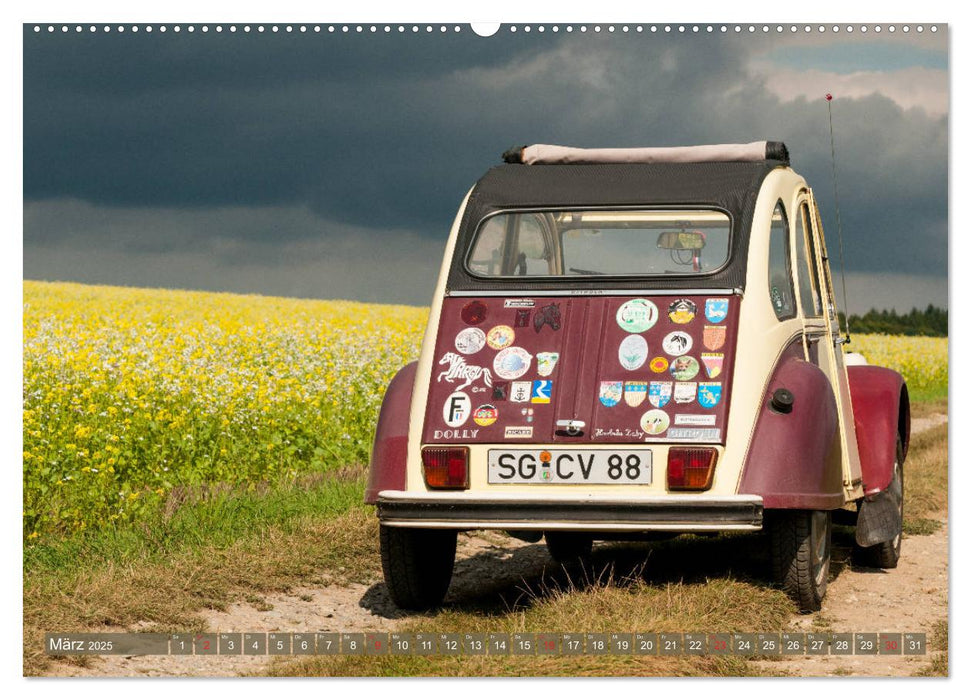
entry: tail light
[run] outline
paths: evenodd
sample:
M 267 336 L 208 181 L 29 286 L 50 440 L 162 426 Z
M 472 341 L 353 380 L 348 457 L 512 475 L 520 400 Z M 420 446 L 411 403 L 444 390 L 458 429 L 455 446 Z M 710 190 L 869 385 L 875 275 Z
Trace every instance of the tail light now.
M 717 451 L 713 448 L 671 448 L 668 453 L 667 476 L 667 485 L 669 490 L 693 490 L 702 491 L 711 488 L 717 457 Z
M 431 489 L 465 489 L 469 488 L 468 477 L 468 457 L 469 451 L 467 447 L 426 447 L 421 450 L 424 478 L 427 487 Z

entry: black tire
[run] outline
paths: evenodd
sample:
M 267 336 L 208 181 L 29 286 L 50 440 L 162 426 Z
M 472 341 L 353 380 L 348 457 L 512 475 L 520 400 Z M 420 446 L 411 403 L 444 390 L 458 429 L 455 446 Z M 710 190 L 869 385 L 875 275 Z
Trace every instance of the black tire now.
M 831 555 L 832 516 L 829 511 L 793 511 L 776 511 L 769 520 L 770 554 L 773 578 L 797 605 L 801 613 L 818 612 L 826 592 Z
M 555 561 L 562 564 L 576 564 L 587 560 L 591 557 L 593 540 L 592 535 L 580 532 L 549 531 L 545 533 L 546 545 L 550 554 Z
M 901 528 L 893 539 L 868 547 L 854 545 L 853 558 L 855 564 L 868 567 L 889 569 L 896 568 L 900 556 L 902 540 L 902 529 L 904 510 L 904 488 L 903 465 L 904 458 L 902 440 L 898 434 L 897 440 L 894 473 L 888 491 L 898 500 Z
M 452 576 L 456 551 L 457 530 L 410 529 L 381 525 L 380 530 L 380 546 L 384 578 L 392 599 L 398 607 L 409 610 L 422 611 L 439 606 L 444 599 Z

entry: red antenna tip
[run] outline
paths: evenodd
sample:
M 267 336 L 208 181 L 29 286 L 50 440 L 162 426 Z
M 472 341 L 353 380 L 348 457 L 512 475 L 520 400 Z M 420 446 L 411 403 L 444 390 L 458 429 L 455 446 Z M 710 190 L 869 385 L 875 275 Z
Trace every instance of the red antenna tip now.
M 832 101 L 833 97 L 832 94 L 828 93 L 826 93 L 825 97 L 827 101 Z

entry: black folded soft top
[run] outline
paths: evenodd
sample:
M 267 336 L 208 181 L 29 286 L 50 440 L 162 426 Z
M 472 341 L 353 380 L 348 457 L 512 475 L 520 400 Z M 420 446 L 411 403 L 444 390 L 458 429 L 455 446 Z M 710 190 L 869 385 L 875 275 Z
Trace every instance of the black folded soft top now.
M 764 179 L 774 169 L 788 166 L 788 155 L 783 144 L 768 142 L 767 154 L 778 157 L 747 161 L 668 162 L 591 162 L 563 164 L 505 164 L 490 169 L 476 184 L 471 194 L 461 224 L 447 285 L 448 291 L 528 290 L 563 290 L 565 285 L 578 290 L 651 288 L 655 289 L 677 289 L 694 288 L 743 289 L 750 231 L 755 202 Z M 731 215 L 732 225 L 729 263 L 720 270 L 707 275 L 608 278 L 610 277 L 531 280 L 483 279 L 470 275 L 464 264 L 480 222 L 497 211 L 527 209 L 638 208 L 718 208 Z

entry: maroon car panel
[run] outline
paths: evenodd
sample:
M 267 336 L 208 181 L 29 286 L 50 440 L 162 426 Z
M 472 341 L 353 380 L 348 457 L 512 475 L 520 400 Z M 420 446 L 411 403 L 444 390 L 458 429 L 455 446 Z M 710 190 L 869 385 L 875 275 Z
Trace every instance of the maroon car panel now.
M 888 486 L 892 478 L 896 452 L 896 439 L 899 432 L 906 453 L 910 433 L 909 402 L 902 407 L 901 402 L 907 400 L 903 377 L 899 373 L 886 368 L 874 366 L 849 366 L 847 370 L 865 494 L 869 496 L 881 491 Z
M 368 482 L 365 493 L 365 503 L 372 504 L 377 502 L 378 493 L 383 490 L 401 490 L 405 488 L 406 480 L 407 454 L 410 408 L 417 366 L 417 362 L 411 362 L 398 371 L 387 388 L 380 411 L 371 458 Z
M 673 442 L 724 444 L 732 378 L 740 296 L 658 294 L 642 296 L 450 297 L 443 299 L 423 432 L 423 443 L 594 443 Z M 571 431 L 558 424 L 566 421 L 581 428 Z
M 796 341 L 786 349 L 776 366 L 767 387 L 744 465 L 738 493 L 761 495 L 765 508 L 827 510 L 843 506 L 842 475 L 838 462 L 826 460 L 828 453 L 833 447 L 838 425 L 837 407 L 831 386 L 825 374 L 813 364 L 804 360 L 801 341 Z M 794 397 L 790 413 L 779 413 L 771 407 L 771 398 L 776 389 L 788 389 Z

